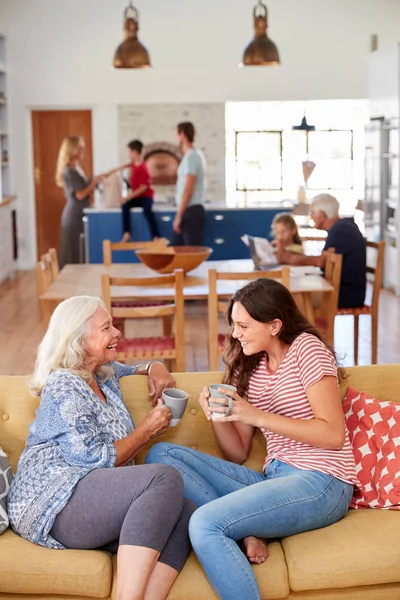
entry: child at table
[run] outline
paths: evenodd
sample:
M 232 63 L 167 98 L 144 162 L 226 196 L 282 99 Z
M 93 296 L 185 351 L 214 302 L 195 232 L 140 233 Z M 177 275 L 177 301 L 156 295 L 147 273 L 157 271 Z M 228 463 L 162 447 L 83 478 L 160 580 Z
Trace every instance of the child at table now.
M 272 223 L 272 232 L 275 239 L 271 242 L 273 246 L 280 244 L 282 244 L 285 250 L 302 254 L 304 253 L 302 243 L 295 220 L 289 213 L 280 213 L 274 216 Z

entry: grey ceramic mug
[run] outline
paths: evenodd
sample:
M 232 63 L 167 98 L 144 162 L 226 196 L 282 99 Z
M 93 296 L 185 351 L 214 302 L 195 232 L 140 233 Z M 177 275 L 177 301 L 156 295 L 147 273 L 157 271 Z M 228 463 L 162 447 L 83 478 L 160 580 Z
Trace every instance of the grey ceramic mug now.
M 209 389 L 210 397 L 208 402 L 211 409 L 213 408 L 225 408 L 227 412 L 223 413 L 217 412 L 212 412 L 212 420 L 223 418 L 228 416 L 232 413 L 233 405 L 233 401 L 231 397 L 225 394 L 218 391 L 218 389 L 225 389 L 230 390 L 236 392 L 237 388 L 234 386 L 226 384 L 210 384 Z M 220 398 L 228 401 L 228 405 L 224 402 L 218 402 L 217 398 Z
M 189 397 L 188 393 L 182 390 L 173 388 L 165 388 L 162 393 L 162 400 L 165 405 L 168 406 L 172 414 L 172 418 L 170 422 L 170 426 L 176 426 L 179 422 L 183 415 L 185 411 Z

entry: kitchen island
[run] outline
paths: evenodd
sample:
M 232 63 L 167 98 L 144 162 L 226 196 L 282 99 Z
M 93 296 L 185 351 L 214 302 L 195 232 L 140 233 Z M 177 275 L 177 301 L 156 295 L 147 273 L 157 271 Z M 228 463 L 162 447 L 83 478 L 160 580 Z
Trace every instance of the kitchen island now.
M 272 219 L 278 212 L 290 212 L 292 206 L 285 203 L 273 205 L 269 204 L 243 208 L 227 207 L 225 203 L 206 203 L 206 216 L 203 245 L 213 249 L 210 260 L 240 259 L 249 257 L 248 247 L 239 239 L 245 234 L 260 237 L 270 237 Z M 122 240 L 122 220 L 120 208 L 90 208 L 85 210 L 85 227 L 86 261 L 92 263 L 102 263 L 102 241 L 107 238 L 114 242 Z M 176 209 L 171 205 L 155 203 L 153 210 L 159 227 L 161 237 L 171 239 L 172 233 L 172 225 Z M 150 240 L 150 233 L 141 208 L 131 209 L 131 228 L 133 241 L 143 241 Z M 119 252 L 118 257 L 118 262 L 132 262 L 132 252 Z M 139 261 L 134 256 L 134 263 Z

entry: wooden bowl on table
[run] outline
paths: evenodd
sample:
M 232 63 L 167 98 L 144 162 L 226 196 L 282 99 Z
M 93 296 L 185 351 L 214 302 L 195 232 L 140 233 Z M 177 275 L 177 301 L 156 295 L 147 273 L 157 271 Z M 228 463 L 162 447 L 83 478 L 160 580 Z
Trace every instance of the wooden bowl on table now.
M 140 249 L 135 252 L 141 262 L 151 269 L 162 274 L 166 274 L 173 273 L 175 269 L 182 269 L 186 273 L 196 268 L 209 257 L 212 252 L 212 248 L 201 246 L 169 246 L 159 250 Z

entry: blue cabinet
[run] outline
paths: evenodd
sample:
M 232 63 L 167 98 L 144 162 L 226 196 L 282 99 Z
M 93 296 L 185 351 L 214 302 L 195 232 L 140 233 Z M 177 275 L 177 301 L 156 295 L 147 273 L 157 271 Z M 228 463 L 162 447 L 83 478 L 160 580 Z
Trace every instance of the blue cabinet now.
M 249 253 L 247 248 L 240 238 L 245 234 L 260 237 L 269 237 L 273 218 L 278 213 L 283 211 L 279 208 L 244 209 L 207 210 L 203 244 L 214 249 L 210 259 L 215 260 L 249 258 Z M 88 259 L 89 263 L 102 263 L 102 240 L 107 239 L 114 241 L 120 241 L 122 234 L 122 220 L 120 211 L 102 211 L 90 210 L 86 213 L 87 219 L 86 228 Z M 132 238 L 138 240 L 150 240 L 150 234 L 146 220 L 140 210 L 133 210 L 131 214 Z M 172 224 L 175 214 L 172 210 L 155 211 L 155 214 L 161 236 L 171 240 L 172 234 Z M 119 252 L 115 262 L 138 262 L 136 255 L 130 252 Z
M 245 234 L 260 237 L 269 237 L 273 217 L 282 210 L 278 208 L 276 209 L 235 209 L 218 211 L 214 210 L 207 211 L 204 244 L 213 248 L 213 253 L 209 259 L 213 260 L 249 258 L 249 250 L 241 240 L 241 237 Z

